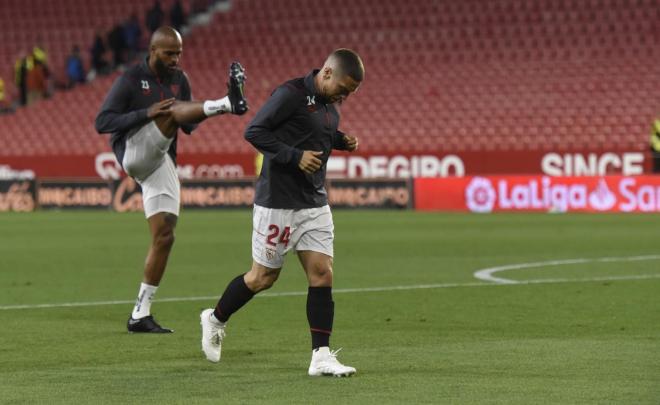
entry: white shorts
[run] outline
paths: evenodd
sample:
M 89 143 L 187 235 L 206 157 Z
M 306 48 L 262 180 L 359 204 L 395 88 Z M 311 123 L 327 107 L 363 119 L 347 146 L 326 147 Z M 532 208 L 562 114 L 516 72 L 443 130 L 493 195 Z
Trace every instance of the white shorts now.
M 175 165 L 167 152 L 173 140 L 162 135 L 155 122 L 151 121 L 140 129 L 128 139 L 122 165 L 125 171 L 139 183 L 142 189 L 143 204 L 146 218 L 150 217 L 157 213 L 164 212 L 171 213 L 178 216 L 180 203 L 180 185 Z
M 252 256 L 255 262 L 270 268 L 282 268 L 284 257 L 289 250 L 304 251 L 308 250 L 318 252 L 333 257 L 334 226 L 329 205 L 317 208 L 295 210 L 291 209 L 277 209 L 267 208 L 255 205 L 253 215 Z

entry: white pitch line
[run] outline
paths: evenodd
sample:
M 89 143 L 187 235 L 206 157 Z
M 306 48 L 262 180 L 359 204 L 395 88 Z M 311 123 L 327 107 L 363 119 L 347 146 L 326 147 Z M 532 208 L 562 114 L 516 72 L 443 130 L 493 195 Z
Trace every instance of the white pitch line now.
M 467 283 L 454 283 L 424 284 L 416 285 L 361 288 L 333 289 L 333 293 L 337 294 L 348 293 L 381 292 L 426 289 L 454 288 L 469 287 L 487 287 L 508 285 L 504 283 L 465 282 Z M 516 285 L 571 283 L 580 283 L 604 281 L 615 281 L 649 279 L 660 279 L 660 274 L 649 274 L 645 275 L 609 276 L 589 278 L 580 278 L 578 279 L 570 278 L 541 279 L 515 282 Z M 19 305 L 0 306 L 0 310 L 40 309 L 53 308 L 98 306 L 111 305 L 122 305 L 133 304 L 135 300 L 117 300 L 115 301 L 101 301 L 45 304 Z M 183 297 L 163 298 L 154 301 L 156 302 L 170 302 L 213 301 L 217 300 L 220 296 L 199 296 L 197 297 Z M 266 293 L 262 293 L 255 296 L 264 298 L 273 297 L 305 296 L 308 291 L 293 291 L 295 292 Z
M 518 281 L 517 285 L 543 284 L 579 282 L 582 283 L 587 282 L 608 281 L 631 280 L 660 279 L 660 274 L 649 274 L 645 275 L 639 275 L 617 276 L 608 276 L 589 278 L 580 278 L 570 279 L 566 278 L 544 279 Z M 509 284 L 499 283 L 497 284 L 490 284 L 493 285 L 511 285 Z
M 660 259 L 660 255 L 647 255 L 643 256 L 619 257 L 586 258 L 582 258 L 561 260 L 556 260 L 541 262 L 523 263 L 493 267 L 479 270 L 474 273 L 474 277 L 481 280 L 501 284 L 524 284 L 529 281 L 519 281 L 493 276 L 494 273 L 511 270 L 522 269 L 526 269 L 573 264 L 579 264 L 597 262 L 618 262 L 655 260 Z

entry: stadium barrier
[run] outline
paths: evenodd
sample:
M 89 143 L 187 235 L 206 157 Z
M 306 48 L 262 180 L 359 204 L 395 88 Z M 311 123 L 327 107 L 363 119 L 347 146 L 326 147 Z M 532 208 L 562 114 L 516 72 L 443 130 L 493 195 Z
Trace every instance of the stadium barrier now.
M 22 212 L 27 212 L 34 211 L 36 207 L 36 197 L 35 182 L 32 180 L 18 180 L 14 181 L 0 181 L 0 211 L 3 212 L 7 211 Z
M 111 181 L 80 179 L 41 179 L 0 181 L 0 211 L 29 212 L 39 209 L 46 210 L 91 209 L 124 212 L 143 211 L 140 186 L 131 177 L 119 180 Z M 366 181 L 342 179 L 328 180 L 327 187 L 330 204 L 336 208 L 407 209 L 411 209 L 413 205 L 412 180 L 374 180 Z M 252 207 L 254 199 L 254 178 L 210 180 L 183 180 L 181 188 L 181 203 L 184 209 L 219 209 Z
M 635 176 L 555 177 L 536 175 L 520 176 L 473 176 L 450 178 L 431 178 L 372 180 L 334 179 L 328 180 L 327 187 L 330 205 L 335 208 L 413 209 L 425 211 L 452 211 L 481 213 L 502 212 L 660 212 L 660 176 L 647 175 Z M 142 211 L 142 201 L 139 186 L 130 177 L 115 181 L 89 180 L 53 180 L 47 179 L 0 181 L 0 211 L 26 212 L 37 210 L 102 209 L 120 212 Z M 225 180 L 182 180 L 181 205 L 186 209 L 251 208 L 254 197 L 254 180 L 250 178 Z

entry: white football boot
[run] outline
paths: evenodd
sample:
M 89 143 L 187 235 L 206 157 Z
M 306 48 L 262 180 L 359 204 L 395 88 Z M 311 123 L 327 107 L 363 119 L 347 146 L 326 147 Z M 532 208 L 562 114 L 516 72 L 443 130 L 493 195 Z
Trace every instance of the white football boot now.
M 207 359 L 212 362 L 219 362 L 221 357 L 221 351 L 222 341 L 225 335 L 225 324 L 221 324 L 216 321 L 211 319 L 211 315 L 213 314 L 213 309 L 206 309 L 200 313 L 200 323 L 202 327 L 202 340 L 201 338 L 202 349 L 205 354 Z
M 347 377 L 356 373 L 356 369 L 352 367 L 341 364 L 337 359 L 337 354 L 341 349 L 332 352 L 328 347 L 321 347 L 312 351 L 312 359 L 307 373 L 311 376 L 326 376 Z

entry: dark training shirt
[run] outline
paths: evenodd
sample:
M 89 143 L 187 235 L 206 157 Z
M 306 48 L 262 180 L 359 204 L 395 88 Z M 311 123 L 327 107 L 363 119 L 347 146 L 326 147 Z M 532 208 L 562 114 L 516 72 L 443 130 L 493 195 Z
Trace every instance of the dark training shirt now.
M 147 109 L 155 103 L 173 97 L 178 100 L 191 101 L 191 89 L 186 74 L 182 71 L 178 70 L 170 77 L 159 78 L 148 66 L 148 58 L 145 58 L 141 63 L 131 67 L 115 81 L 104 101 L 100 111 L 95 120 L 95 127 L 98 133 L 111 133 L 110 144 L 120 164 L 122 164 L 125 151 L 126 140 L 151 120 L 147 116 Z M 176 156 L 177 136 L 175 136 L 168 153 L 176 164 Z M 197 126 L 193 124 L 180 126 L 183 131 L 189 135 Z
M 320 207 L 328 204 L 327 193 L 325 189 L 326 165 L 332 149 L 346 150 L 346 145 L 343 139 L 344 134 L 338 130 L 340 115 L 336 106 L 328 103 L 315 89 L 314 78 L 319 70 L 314 70 L 304 77 L 290 80 L 277 88 L 249 124 L 245 132 L 245 138 L 260 151 L 264 154 L 262 169 L 256 184 L 255 204 L 263 207 L 282 209 L 298 209 Z M 298 166 L 304 150 L 322 151 L 322 167 L 313 174 L 304 173 Z

